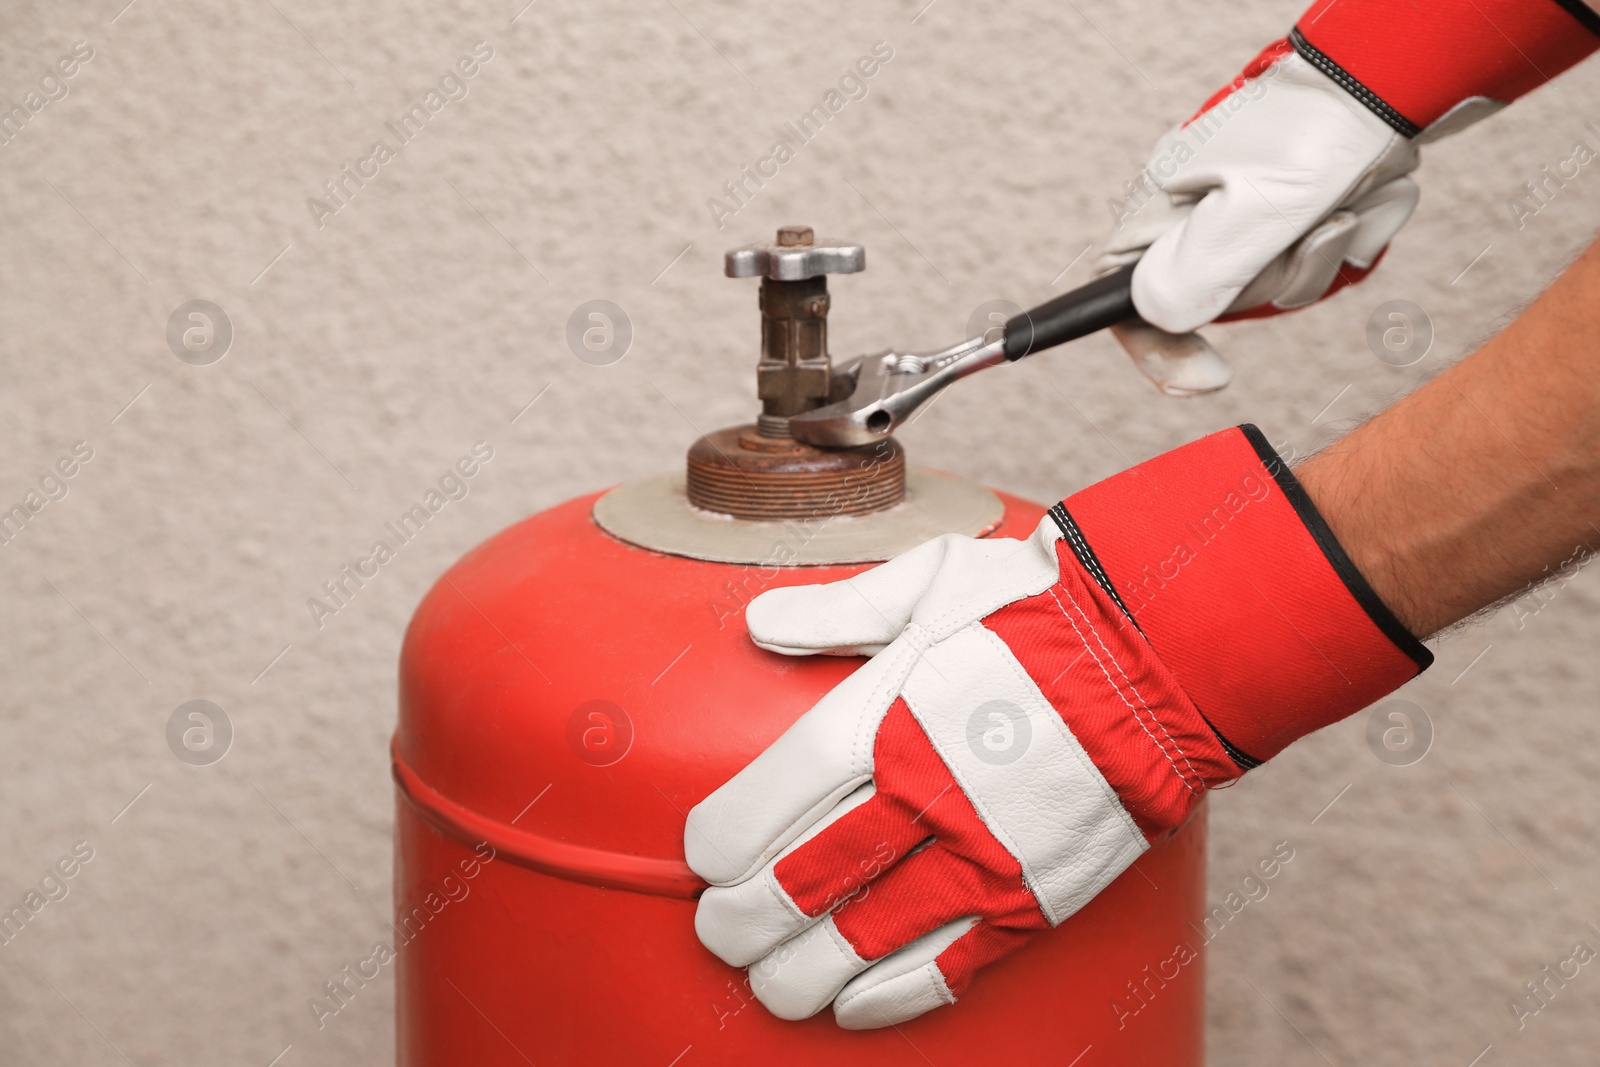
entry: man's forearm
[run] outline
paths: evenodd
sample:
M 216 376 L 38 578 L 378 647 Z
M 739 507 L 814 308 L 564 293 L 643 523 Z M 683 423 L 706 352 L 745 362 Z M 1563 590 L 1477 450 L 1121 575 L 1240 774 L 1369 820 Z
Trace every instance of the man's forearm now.
M 1600 546 L 1600 244 L 1595 244 L 1508 328 L 1475 353 L 1305 463 L 1296 473 L 1352 559 L 1396 615 L 1419 637 L 1429 635 L 1534 582 L 1582 547 Z

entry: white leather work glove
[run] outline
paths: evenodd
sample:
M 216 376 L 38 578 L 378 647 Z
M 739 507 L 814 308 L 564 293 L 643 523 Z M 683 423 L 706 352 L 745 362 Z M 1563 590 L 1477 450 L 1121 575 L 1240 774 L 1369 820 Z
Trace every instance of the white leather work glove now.
M 1600 45 L 1600 17 L 1578 0 L 1321 0 L 1303 15 L 1289 37 L 1270 45 L 1192 118 L 1160 139 L 1140 177 L 1126 186 L 1126 199 L 1111 202 L 1116 226 L 1096 267 L 1102 271 L 1136 260 L 1133 301 L 1143 319 L 1166 332 L 1183 334 L 1220 317 L 1255 317 L 1303 307 L 1367 275 L 1417 205 L 1418 146 L 1484 117 L 1578 61 Z
M 941 537 L 845 581 L 768 590 L 745 611 L 751 637 L 762 648 L 788 655 L 835 654 L 872 656 L 745 768 L 691 810 L 684 833 L 687 863 L 711 885 L 700 897 L 694 924 L 703 944 L 728 964 L 747 968 L 755 997 L 781 1019 L 803 1019 L 831 1005 L 840 1027 L 860 1029 L 896 1024 L 957 1001 L 980 970 L 1078 911 L 1155 841 L 1181 825 L 1209 787 L 1226 784 L 1297 738 L 1366 705 L 1415 675 L 1431 657 L 1372 593 L 1265 438 L 1249 426 L 1213 434 L 1081 491 L 1055 506 L 1028 539 Z

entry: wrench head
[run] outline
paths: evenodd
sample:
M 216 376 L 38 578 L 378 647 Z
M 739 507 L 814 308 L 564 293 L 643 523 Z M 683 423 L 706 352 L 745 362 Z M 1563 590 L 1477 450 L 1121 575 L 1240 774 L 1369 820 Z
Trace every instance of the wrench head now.
M 853 448 L 872 444 L 889 436 L 910 412 L 897 410 L 904 405 L 893 403 L 908 389 L 924 380 L 929 373 L 919 357 L 885 352 L 854 359 L 836 370 L 837 377 L 851 379 L 850 394 L 843 399 L 789 419 L 790 429 L 796 439 L 824 448 Z
M 976 337 L 939 352 L 928 354 L 887 352 L 854 360 L 842 369 L 854 383 L 849 395 L 836 402 L 790 419 L 790 430 L 797 439 L 822 447 L 859 447 L 883 439 L 910 420 L 916 411 L 946 386 L 977 371 L 1006 361 L 1003 338 L 986 344 L 984 337 Z

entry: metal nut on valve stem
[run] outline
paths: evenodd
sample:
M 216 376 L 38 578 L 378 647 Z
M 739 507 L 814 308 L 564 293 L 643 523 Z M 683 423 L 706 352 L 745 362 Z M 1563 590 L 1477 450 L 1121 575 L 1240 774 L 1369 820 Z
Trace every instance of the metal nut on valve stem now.
M 810 226 L 783 226 L 778 229 L 776 243 L 781 247 L 806 246 L 812 246 L 814 242 L 814 232 Z

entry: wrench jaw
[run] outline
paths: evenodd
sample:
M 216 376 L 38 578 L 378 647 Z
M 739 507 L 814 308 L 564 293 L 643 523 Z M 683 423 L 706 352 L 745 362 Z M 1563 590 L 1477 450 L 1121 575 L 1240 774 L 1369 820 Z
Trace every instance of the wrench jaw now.
M 826 448 L 852 448 L 871 444 L 890 435 L 896 426 L 896 420 L 883 407 L 883 403 L 902 383 L 893 380 L 907 376 L 893 374 L 890 369 L 896 357 L 891 351 L 857 358 L 836 369 L 830 393 L 842 398 L 822 407 L 790 418 L 790 429 L 795 438 L 809 444 Z
M 851 379 L 854 386 L 844 399 L 790 418 L 790 429 L 797 439 L 823 448 L 853 448 L 883 440 L 905 424 L 922 405 L 951 383 L 987 367 L 1005 361 L 1003 339 L 988 343 L 982 336 L 931 354 L 887 352 L 858 358 L 838 369 L 838 377 Z

